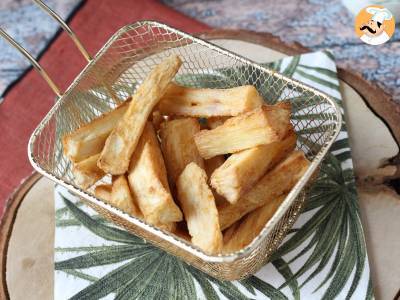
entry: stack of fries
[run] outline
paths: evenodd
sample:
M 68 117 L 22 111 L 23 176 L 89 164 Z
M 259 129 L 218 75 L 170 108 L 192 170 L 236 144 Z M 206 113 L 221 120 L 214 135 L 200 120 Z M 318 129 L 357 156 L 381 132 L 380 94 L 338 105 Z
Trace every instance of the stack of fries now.
M 172 55 L 153 69 L 132 97 L 112 111 L 71 133 L 63 137 L 64 154 L 73 162 L 75 183 L 87 190 L 107 174 L 112 174 L 112 185 L 98 184 L 94 190 L 96 196 L 127 213 L 188 240 L 209 254 L 232 253 L 248 245 L 257 236 L 274 214 L 288 193 L 308 168 L 309 162 L 301 151 L 295 151 L 296 135 L 290 122 L 291 108 L 290 103 L 280 103 L 276 105 L 265 105 L 255 87 L 249 85 L 226 89 L 198 89 L 179 86 L 172 82 L 182 63 L 178 56 Z M 207 125 L 200 126 L 199 118 L 207 119 Z

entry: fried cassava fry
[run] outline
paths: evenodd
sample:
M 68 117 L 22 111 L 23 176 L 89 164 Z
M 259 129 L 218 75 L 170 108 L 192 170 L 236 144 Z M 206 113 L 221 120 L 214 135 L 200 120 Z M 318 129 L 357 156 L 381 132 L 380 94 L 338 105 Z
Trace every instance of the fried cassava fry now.
M 132 157 L 128 174 L 128 180 L 133 195 L 140 209 L 144 216 L 145 220 L 152 224 L 167 224 L 173 222 L 177 222 L 183 219 L 181 211 L 172 198 L 168 184 L 166 171 L 162 155 L 153 126 L 150 122 L 147 122 L 137 147 Z
M 288 193 L 301 177 L 308 168 L 309 162 L 305 157 L 303 152 L 299 151 L 293 151 L 288 157 L 260 179 L 254 187 L 240 198 L 235 204 L 226 203 L 218 207 L 220 225 L 222 230 L 227 228 L 248 213 L 283 194 Z
M 240 197 L 254 185 L 269 169 L 275 165 L 287 155 L 294 150 L 296 143 L 296 135 L 293 130 L 290 130 L 287 136 L 281 141 L 274 142 L 267 145 L 263 145 L 232 154 L 224 163 L 212 173 L 210 181 L 213 188 L 228 201 L 231 203 L 236 203 Z
M 99 157 L 99 153 L 86 159 L 74 164 L 72 172 L 74 176 L 74 179 L 77 185 L 84 189 L 87 189 L 99 180 L 105 175 L 104 171 L 97 167 L 97 161 Z
M 226 121 L 221 125 L 211 130 L 202 130 L 195 135 L 195 142 L 201 156 L 206 159 L 222 154 L 233 153 L 261 145 L 268 144 L 281 140 L 286 134 L 289 128 L 290 116 L 290 109 L 276 105 L 270 106 L 265 105 L 248 113 L 231 118 Z
M 196 118 L 185 118 L 169 121 L 161 124 L 160 134 L 161 140 L 161 146 L 171 183 L 174 184 L 177 179 L 183 170 L 190 162 L 194 162 L 202 168 L 204 168 L 204 163 L 202 158 L 199 154 L 196 146 L 194 142 L 194 135 L 200 131 L 200 125 Z
M 224 240 L 223 253 L 232 253 L 241 249 L 245 247 L 253 241 L 255 237 L 259 235 L 261 231 L 272 217 L 280 205 L 286 197 L 286 195 L 282 195 L 272 200 L 263 206 L 256 209 L 245 216 L 239 223 L 237 222 L 227 229 L 224 235 Z
M 241 113 L 249 111 L 261 106 L 264 101 L 254 86 L 249 85 L 236 87 L 228 89 L 214 89 L 192 88 L 185 87 L 174 84 L 170 84 L 165 94 L 159 104 L 158 108 L 162 114 L 171 115 L 177 115 L 199 117 L 224 116 L 235 116 Z
M 126 112 L 123 117 L 111 133 L 107 139 L 98 161 L 98 166 L 106 172 L 115 175 L 124 174 L 128 169 L 130 159 L 136 147 L 145 125 L 150 114 L 165 92 L 169 83 L 174 77 L 182 63 L 180 59 L 177 55 L 172 55 L 159 64 L 151 71 L 132 97 L 132 99 Z
M 213 195 L 207 183 L 207 176 L 204 170 L 202 169 L 194 163 L 189 163 L 179 177 L 177 182 L 178 198 L 180 204 L 188 227 L 189 233 L 192 238 L 192 243 L 207 252 L 212 254 L 219 253 L 222 248 L 222 235 L 219 224 L 218 217 L 218 213 Z
M 106 139 L 122 117 L 128 108 L 129 102 L 128 100 L 115 109 L 95 119 L 91 122 L 68 134 L 64 135 L 62 140 L 63 144 L 63 150 L 65 155 L 74 162 L 78 162 L 101 152 L 104 146 Z

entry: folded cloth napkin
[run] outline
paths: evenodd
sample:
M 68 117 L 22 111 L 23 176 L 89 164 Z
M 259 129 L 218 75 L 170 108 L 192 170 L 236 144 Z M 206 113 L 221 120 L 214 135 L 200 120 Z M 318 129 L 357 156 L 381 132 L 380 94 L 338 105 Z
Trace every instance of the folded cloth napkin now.
M 184 299 L 342 299 L 346 298 L 361 299 L 372 299 L 373 295 L 364 236 L 360 217 L 347 130 L 343 122 L 342 130 L 321 167 L 320 174 L 309 194 L 305 209 L 291 231 L 273 257 L 273 260 L 248 279 L 232 282 L 224 282 L 216 280 L 193 268 L 107 221 L 83 204 L 63 187 L 57 186 L 55 190 L 56 213 L 55 250 L 55 299 L 100 299 Z M 316 88 L 330 95 L 343 109 L 334 59 L 330 52 L 318 52 L 287 58 L 267 65 L 291 77 Z

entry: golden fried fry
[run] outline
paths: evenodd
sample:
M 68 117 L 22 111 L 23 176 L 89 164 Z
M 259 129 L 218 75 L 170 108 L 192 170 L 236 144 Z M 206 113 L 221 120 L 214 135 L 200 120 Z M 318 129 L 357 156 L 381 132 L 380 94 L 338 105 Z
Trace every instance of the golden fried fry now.
M 99 157 L 99 153 L 90 157 L 75 164 L 72 170 L 73 176 L 74 174 L 74 179 L 77 185 L 84 189 L 88 188 L 102 178 L 105 174 L 97 165 L 97 161 Z
M 154 130 L 152 123 L 147 122 L 137 147 L 132 157 L 128 175 L 129 184 L 133 195 L 140 209 L 144 216 L 145 220 L 152 224 L 157 225 L 181 221 L 183 218 L 180 210 L 172 198 L 168 185 L 166 171 L 163 159 Z
M 264 101 L 254 86 L 249 85 L 226 89 L 210 89 L 188 88 L 174 84 L 170 84 L 165 94 L 159 104 L 158 108 L 162 114 L 171 115 L 178 115 L 198 117 L 223 116 L 235 116 L 241 113 L 249 111 L 261 106 Z
M 140 86 L 132 97 L 132 100 L 124 116 L 111 133 L 107 139 L 105 145 L 98 161 L 98 166 L 106 172 L 115 175 L 123 174 L 128 170 L 129 162 L 139 140 L 147 120 L 154 107 L 159 101 L 164 94 L 168 85 L 177 72 L 182 62 L 177 55 L 172 55 L 154 68 Z
M 126 187 L 124 182 L 121 189 L 121 180 L 119 183 L 117 180 L 117 185 L 115 185 L 115 179 L 112 185 L 104 184 L 96 186 L 95 190 L 94 192 L 95 196 L 112 205 L 128 213 L 133 216 L 143 219 L 143 215 L 140 211 L 136 205 L 136 213 L 134 208 L 132 211 L 128 202 L 129 198 L 126 193 L 127 192 Z M 171 223 L 157 224 L 152 224 L 162 229 L 171 232 L 175 233 L 176 227 L 176 223 L 170 222 Z M 114 199 L 112 199 L 112 194 L 114 194 Z M 121 175 L 116 179 L 120 179 L 118 178 L 125 175 Z M 123 189 L 123 191 L 120 190 Z
M 263 145 L 232 154 L 225 162 L 222 166 L 215 170 L 211 177 L 210 181 L 213 188 L 228 201 L 231 203 L 236 203 L 240 197 L 246 192 L 270 169 L 291 152 L 294 150 L 296 143 L 296 135 L 292 129 L 284 140 L 271 143 L 267 145 Z
M 161 125 L 160 135 L 161 139 L 161 146 L 171 183 L 174 184 L 183 170 L 190 162 L 194 162 L 204 169 L 204 163 L 202 158 L 199 154 L 194 141 L 194 135 L 200 131 L 200 125 L 196 118 L 185 118 L 183 119 L 179 119 L 166 122 Z
M 285 193 L 288 193 L 301 177 L 308 168 L 309 162 L 305 157 L 303 152 L 299 151 L 293 151 L 286 159 L 280 163 L 273 169 L 261 178 L 253 188 L 245 194 L 234 204 L 227 203 L 218 207 L 220 225 L 222 230 L 227 228 L 248 213 L 257 208 L 264 205 L 270 201 Z
M 74 162 L 78 162 L 96 154 L 100 153 L 104 146 L 106 139 L 122 117 L 128 108 L 128 100 L 117 108 L 95 119 L 91 122 L 68 134 L 64 135 L 62 141 L 64 154 Z
M 218 214 L 213 195 L 207 184 L 207 177 L 205 171 L 194 163 L 189 163 L 177 180 L 178 199 L 183 211 L 190 235 L 192 236 L 192 243 L 207 252 L 212 254 L 219 253 L 222 248 L 222 235 L 218 220 Z
M 104 201 L 109 203 L 111 201 L 111 197 L 112 185 L 106 184 L 103 184 L 96 186 L 94 191 L 94 195 L 98 198 L 102 199 Z
M 110 203 L 111 204 L 116 207 L 131 215 L 136 217 L 143 218 L 143 216 L 140 210 L 135 202 L 135 200 L 132 195 L 125 175 L 118 175 L 113 179 L 111 196 Z
M 248 113 L 231 118 L 224 122 L 224 124 L 211 130 L 202 130 L 195 135 L 195 142 L 201 156 L 206 159 L 222 154 L 233 153 L 250 148 L 265 144 L 269 144 L 281 140 L 286 134 L 289 128 L 290 118 L 290 110 L 277 106 L 269 106 L 265 105 Z
M 268 222 L 272 217 L 282 202 L 283 202 L 287 195 L 286 194 L 278 197 L 272 200 L 263 206 L 256 209 L 248 214 L 242 219 L 240 223 L 236 222 L 230 227 L 229 227 L 224 235 L 224 242 L 223 253 L 232 253 L 236 251 L 240 250 L 249 244 L 257 237 Z M 227 234 L 230 234 L 229 238 Z

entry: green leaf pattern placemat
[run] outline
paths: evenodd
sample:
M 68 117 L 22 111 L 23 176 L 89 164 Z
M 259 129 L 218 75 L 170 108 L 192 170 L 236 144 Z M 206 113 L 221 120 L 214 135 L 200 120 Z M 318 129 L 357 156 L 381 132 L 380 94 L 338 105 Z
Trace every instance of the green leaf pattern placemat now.
M 312 188 L 304 211 L 274 256 L 272 262 L 263 267 L 258 273 L 245 280 L 233 282 L 225 282 L 216 280 L 145 242 L 139 238 L 105 220 L 83 204 L 63 187 L 57 185 L 55 191 L 56 213 L 55 253 L 55 299 L 241 299 L 373 299 L 373 294 L 363 231 L 361 223 L 346 124 L 343 123 L 342 130 L 322 165 L 319 177 Z M 331 53 L 323 51 L 284 59 L 267 66 L 323 91 L 331 96 L 342 106 L 335 63 Z M 301 118 L 312 118 L 316 116 L 305 115 Z

